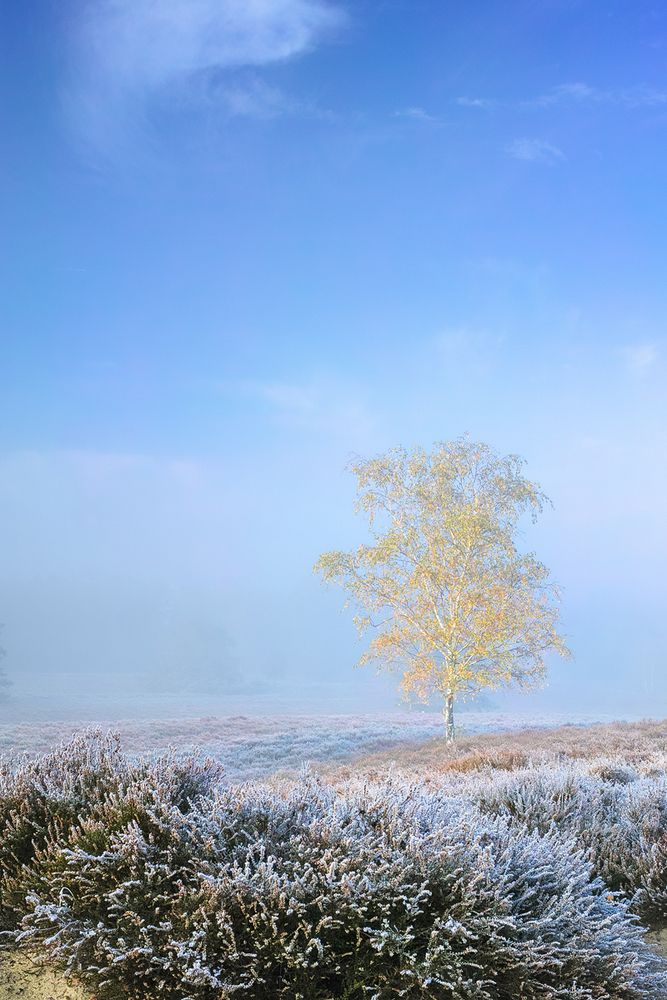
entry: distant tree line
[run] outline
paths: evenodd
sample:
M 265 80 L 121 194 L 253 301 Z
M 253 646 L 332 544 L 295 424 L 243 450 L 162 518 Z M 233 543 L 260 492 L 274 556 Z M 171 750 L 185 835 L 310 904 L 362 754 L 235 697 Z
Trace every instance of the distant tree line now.
M 0 647 L 0 701 L 6 701 L 9 695 L 9 689 L 11 685 L 11 682 L 8 677 L 1 661 L 5 658 L 6 652 L 4 648 Z

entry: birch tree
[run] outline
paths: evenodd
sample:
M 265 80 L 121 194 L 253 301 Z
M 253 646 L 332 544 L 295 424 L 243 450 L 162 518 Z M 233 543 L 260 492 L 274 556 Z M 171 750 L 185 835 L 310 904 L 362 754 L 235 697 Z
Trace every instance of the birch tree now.
M 432 451 L 394 449 L 379 457 L 350 463 L 357 482 L 357 510 L 368 518 L 371 541 L 350 552 L 330 551 L 320 556 L 314 568 L 326 582 L 342 584 L 356 610 L 355 621 L 361 633 L 372 635 L 360 662 L 400 671 L 403 693 L 425 702 L 436 696 L 442 700 L 447 742 L 454 739 L 454 704 L 483 690 L 515 685 L 527 689 L 545 679 L 545 655 L 550 651 L 570 656 L 559 630 L 558 594 L 547 569 L 532 552 L 519 552 L 520 526 L 526 517 L 536 520 L 548 500 L 537 485 L 523 476 L 524 461 L 516 455 L 501 457 L 487 445 L 462 438 L 436 444 Z

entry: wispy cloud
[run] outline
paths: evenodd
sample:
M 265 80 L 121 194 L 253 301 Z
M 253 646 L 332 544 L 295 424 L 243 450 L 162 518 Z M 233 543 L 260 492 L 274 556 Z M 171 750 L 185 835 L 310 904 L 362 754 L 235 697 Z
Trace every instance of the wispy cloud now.
M 223 74 L 216 80 L 207 79 L 198 81 L 199 87 L 194 84 L 188 89 L 185 99 L 189 104 L 210 110 L 223 110 L 227 115 L 265 119 L 294 115 L 313 117 L 324 117 L 326 113 L 309 103 L 284 92 L 281 88 L 269 83 L 255 72 L 248 71 L 231 75 Z
M 277 382 L 248 381 L 241 384 L 241 389 L 244 395 L 266 402 L 282 414 L 292 417 L 312 416 L 321 403 L 321 393 L 311 384 L 296 384 Z
M 435 355 L 435 370 L 442 369 L 444 375 L 458 379 L 463 375 L 467 378 L 487 378 L 497 371 L 502 361 L 502 354 L 505 344 L 504 334 L 463 327 L 451 327 L 441 331 L 429 341 L 429 352 Z
M 660 356 L 658 345 L 655 343 L 648 342 L 626 346 L 620 350 L 628 370 L 632 375 L 639 376 L 643 376 L 653 369 L 658 361 Z
M 348 439 L 358 446 L 373 438 L 376 426 L 376 419 L 362 395 L 352 387 L 333 379 L 314 378 L 308 381 L 298 382 L 247 380 L 223 387 L 234 394 L 263 405 L 277 423 L 301 430 L 321 432 Z
M 345 16 L 340 6 L 328 0 L 133 0 L 92 0 L 75 39 L 72 77 L 67 96 L 68 108 L 77 128 L 95 148 L 113 146 L 129 129 L 144 127 L 153 107 L 166 99 L 208 101 L 216 98 L 228 114 L 264 116 L 277 113 L 290 104 L 276 89 L 257 79 L 239 80 L 237 74 L 277 64 L 306 53 L 344 24 Z
M 545 109 L 560 106 L 574 105 L 591 107 L 604 105 L 624 107 L 629 109 L 658 107 L 667 105 L 667 91 L 644 84 L 623 88 L 603 88 L 580 81 L 573 81 L 557 85 L 538 95 L 518 100 L 505 100 L 498 98 L 471 96 L 462 96 L 455 99 L 454 103 L 461 107 L 473 109 Z
M 394 111 L 394 117 L 405 118 L 423 122 L 437 124 L 441 123 L 441 119 L 436 116 L 429 113 L 423 108 L 418 106 L 412 106 Z
M 490 109 L 496 107 L 499 102 L 494 99 L 486 98 L 461 96 L 455 99 L 455 103 L 459 106 L 468 108 L 479 109 Z
M 509 156 L 519 160 L 549 164 L 554 164 L 565 160 L 565 155 L 561 149 L 548 141 L 537 138 L 519 138 L 509 143 L 504 149 Z
M 661 107 L 667 105 L 667 91 L 662 90 L 649 87 L 642 87 L 622 92 L 621 97 L 622 101 L 629 107 Z
M 522 102 L 525 107 L 544 108 L 566 103 L 597 104 L 607 99 L 607 92 L 582 82 L 576 82 L 559 85 L 540 95 Z
M 601 88 L 581 82 L 574 82 L 556 86 L 545 93 L 525 102 L 526 107 L 546 107 L 565 104 L 594 105 L 618 105 L 630 108 L 655 107 L 667 104 L 667 92 L 645 85 L 641 85 L 629 88 Z

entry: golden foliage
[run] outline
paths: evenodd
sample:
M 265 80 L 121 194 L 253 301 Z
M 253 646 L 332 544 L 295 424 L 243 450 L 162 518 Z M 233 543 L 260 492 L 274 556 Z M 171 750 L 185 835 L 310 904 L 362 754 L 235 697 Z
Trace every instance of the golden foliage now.
M 374 633 L 360 662 L 401 669 L 403 691 L 424 701 L 435 693 L 447 698 L 472 696 L 483 688 L 496 688 L 514 683 L 526 688 L 542 680 L 545 670 L 544 655 L 550 650 L 570 655 L 558 631 L 557 593 L 545 566 L 531 553 L 519 553 L 516 543 L 520 521 L 526 515 L 535 520 L 548 500 L 538 487 L 522 476 L 523 460 L 514 455 L 501 457 L 485 445 L 465 438 L 437 444 L 432 451 L 395 449 L 377 458 L 352 462 L 351 469 L 357 480 L 357 510 L 367 515 L 372 541 L 351 552 L 333 551 L 322 554 L 314 567 L 326 581 L 341 583 L 361 613 L 354 618 L 361 632 Z

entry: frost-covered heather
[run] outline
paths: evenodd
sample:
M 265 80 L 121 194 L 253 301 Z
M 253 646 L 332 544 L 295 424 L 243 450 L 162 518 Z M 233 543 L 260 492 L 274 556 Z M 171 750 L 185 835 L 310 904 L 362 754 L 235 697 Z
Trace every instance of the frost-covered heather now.
M 41 760 L 4 770 L 0 782 L 0 915 L 10 940 L 38 949 L 88 980 L 101 996 L 177 1000 L 217 1000 L 245 996 L 259 1000 L 386 1000 L 397 997 L 443 1000 L 574 1000 L 656 998 L 666 995 L 665 982 L 627 905 L 638 888 L 643 905 L 662 877 L 658 853 L 648 881 L 637 863 L 622 886 L 624 900 L 596 878 L 582 838 L 583 829 L 603 830 L 612 818 L 628 835 L 639 810 L 652 814 L 630 846 L 651 855 L 650 839 L 664 836 L 658 805 L 665 792 L 663 775 L 638 777 L 628 769 L 595 773 L 592 764 L 568 764 L 553 774 L 535 767 L 516 771 L 452 772 L 428 789 L 400 776 L 330 782 L 310 776 L 271 785 L 226 786 L 216 763 L 167 757 L 153 762 L 129 763 L 113 738 L 89 735 Z M 599 867 L 605 851 L 600 836 L 592 863 Z M 545 822 L 551 807 L 560 822 Z
M 637 766 L 644 772 L 664 770 L 667 760 L 667 721 L 644 720 L 632 722 L 617 722 L 594 725 L 562 725 L 558 728 L 536 727 L 514 730 L 506 729 L 461 735 L 452 746 L 447 746 L 441 736 L 421 743 L 406 742 L 378 751 L 370 751 L 355 758 L 353 762 L 333 761 L 317 770 L 332 777 L 351 775 L 381 776 L 392 770 L 399 770 L 407 779 L 437 781 L 450 772 L 478 771 L 485 768 L 511 770 L 526 765 L 556 765 L 565 761 L 605 762 L 617 760 Z
M 174 748 L 181 754 L 211 756 L 222 763 L 229 777 L 238 780 L 263 777 L 282 769 L 297 769 L 303 764 L 348 759 L 383 749 L 441 737 L 443 718 L 437 713 L 415 711 L 367 715 L 311 715 L 233 716 L 214 718 L 132 721 L 113 723 L 128 754 L 143 756 Z M 48 751 L 81 730 L 81 724 L 40 722 L 0 725 L 0 752 L 34 754 Z M 581 725 L 602 721 L 601 717 L 582 715 L 565 716 L 552 714 L 526 716 L 487 712 L 460 713 L 461 730 L 467 733 L 510 732 L 530 726 L 547 727 L 571 722 Z

